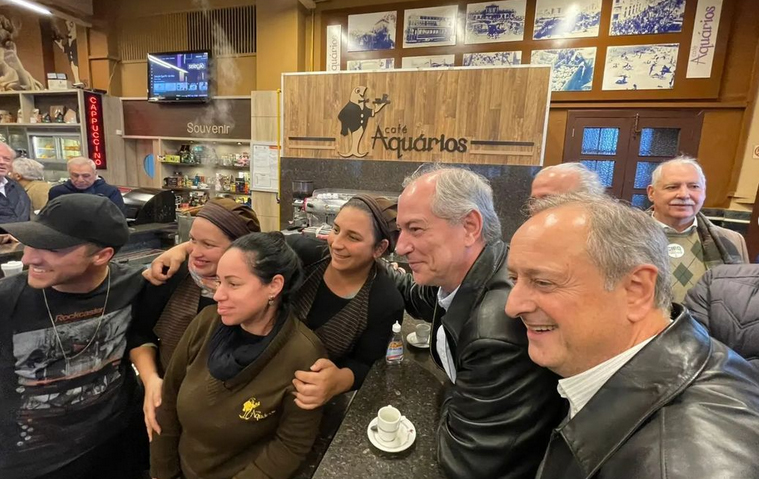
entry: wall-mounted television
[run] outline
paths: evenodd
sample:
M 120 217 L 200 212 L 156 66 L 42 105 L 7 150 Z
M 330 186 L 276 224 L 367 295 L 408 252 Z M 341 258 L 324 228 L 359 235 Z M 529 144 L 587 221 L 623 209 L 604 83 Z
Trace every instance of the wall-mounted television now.
M 148 101 L 157 102 L 204 102 L 210 98 L 211 80 L 210 63 L 211 55 L 209 51 L 152 53 L 147 55 L 148 75 Z

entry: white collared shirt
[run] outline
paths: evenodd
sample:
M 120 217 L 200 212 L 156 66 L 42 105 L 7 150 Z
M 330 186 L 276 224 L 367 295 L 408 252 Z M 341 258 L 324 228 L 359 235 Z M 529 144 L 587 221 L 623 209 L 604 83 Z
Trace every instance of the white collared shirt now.
M 456 375 L 455 364 L 450 349 L 444 329 L 441 322 L 436 332 L 436 350 L 445 371 L 452 383 L 456 382 Z M 460 286 L 446 296 L 441 287 L 437 294 L 438 305 L 447 311 L 450 307 L 455 296 Z
M 7 196 L 6 191 L 5 189 L 8 182 L 7 178 L 3 176 L 0 176 L 0 192 L 3 196 Z
M 694 217 L 693 223 L 682 232 L 678 232 L 670 226 L 660 221 L 652 214 L 652 218 L 661 226 L 665 228 L 665 232 L 672 232 L 676 234 L 689 234 L 693 229 L 697 227 L 697 217 Z
M 573 418 L 591 399 L 612 376 L 628 362 L 644 347 L 656 336 L 654 336 L 610 359 L 580 374 L 559 380 L 557 388 L 560 395 L 569 401 L 570 405 L 569 419 Z

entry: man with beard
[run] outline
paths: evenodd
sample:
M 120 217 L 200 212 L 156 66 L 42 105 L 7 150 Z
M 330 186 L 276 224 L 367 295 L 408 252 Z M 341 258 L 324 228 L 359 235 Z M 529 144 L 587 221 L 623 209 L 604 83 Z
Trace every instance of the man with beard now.
M 695 159 L 683 155 L 660 164 L 652 173 L 652 181 L 647 190 L 649 200 L 653 203 L 652 215 L 664 229 L 669 241 L 668 250 L 674 301 L 682 302 L 688 290 L 695 285 L 707 270 L 722 264 L 736 264 L 749 262 L 747 247 L 744 239 L 739 233 L 713 225 L 700 211 L 704 203 L 706 192 L 706 181 L 703 171 Z

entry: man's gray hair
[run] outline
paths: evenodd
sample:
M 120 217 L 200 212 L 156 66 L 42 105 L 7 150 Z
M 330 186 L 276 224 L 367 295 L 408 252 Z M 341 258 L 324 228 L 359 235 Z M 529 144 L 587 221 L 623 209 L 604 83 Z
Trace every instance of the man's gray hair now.
M 689 165 L 695 168 L 704 187 L 706 186 L 706 178 L 701 166 L 695 158 L 685 155 L 680 155 L 670 160 L 660 163 L 655 169 L 652 174 L 652 179 L 651 184 L 655 186 L 661 178 L 663 168 L 668 165 Z
M 486 243 L 490 244 L 502 239 L 501 223 L 495 211 L 493 199 L 493 193 L 489 181 L 483 176 L 465 168 L 434 164 L 417 170 L 403 181 L 404 187 L 426 175 L 434 173 L 436 177 L 436 187 L 431 199 L 431 209 L 433 214 L 454 224 L 460 224 L 467 215 L 473 211 L 479 212 L 482 218 L 482 237 Z
M 572 173 L 577 175 L 579 179 L 579 189 L 576 190 L 577 193 L 585 193 L 593 195 L 601 195 L 605 194 L 606 189 L 601 182 L 597 173 L 587 168 L 583 163 L 577 162 L 570 162 L 546 167 L 540 170 L 536 176 L 536 178 L 540 175 L 547 172 L 562 173 Z
M 4 142 L 0 141 L 0 148 L 4 148 L 7 149 L 10 154 L 9 157 L 10 155 L 11 160 L 15 159 L 16 157 L 16 151 L 11 146 Z
M 586 242 L 586 250 L 592 262 L 598 267 L 605 279 L 605 288 L 610 291 L 629 273 L 635 268 L 644 264 L 654 265 L 658 269 L 654 297 L 655 306 L 662 311 L 670 312 L 672 298 L 668 241 L 663 229 L 649 214 L 611 197 L 573 193 L 569 194 L 551 196 L 531 201 L 530 212 L 533 216 L 544 211 L 566 206 L 576 206 L 586 211 L 589 217 L 588 234 Z
M 22 179 L 33 181 L 34 180 L 44 180 L 44 174 L 43 176 L 44 167 L 42 164 L 32 159 L 26 158 L 18 158 L 13 161 L 12 166 L 12 171 L 21 176 Z
M 70 159 L 67 163 L 67 168 L 73 165 L 77 166 L 81 166 L 88 165 L 92 168 L 93 172 L 95 172 L 97 167 L 95 162 L 89 158 L 83 157 L 77 157 Z

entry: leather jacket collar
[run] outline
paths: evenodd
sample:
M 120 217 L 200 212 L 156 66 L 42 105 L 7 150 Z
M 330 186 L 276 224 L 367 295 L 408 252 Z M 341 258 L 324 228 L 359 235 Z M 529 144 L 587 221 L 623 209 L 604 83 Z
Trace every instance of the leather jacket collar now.
M 566 442 L 587 478 L 593 476 L 613 454 L 649 418 L 685 390 L 695 379 L 704 367 L 711 355 L 711 345 L 708 334 L 681 305 L 673 304 L 672 323 L 617 372 L 576 416 L 557 430 Z M 611 423 L 613 427 L 605 427 Z

